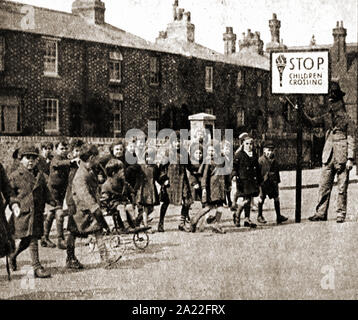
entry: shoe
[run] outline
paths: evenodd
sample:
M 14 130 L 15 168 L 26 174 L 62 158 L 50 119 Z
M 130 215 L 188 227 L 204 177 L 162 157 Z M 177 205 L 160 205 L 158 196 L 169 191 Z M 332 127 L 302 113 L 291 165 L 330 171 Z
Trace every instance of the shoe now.
M 345 219 L 344 217 L 337 217 L 336 222 L 339 223 L 344 223 Z
M 211 224 L 215 221 L 216 217 L 215 216 L 213 217 L 208 217 L 206 221 L 208 224 Z
M 196 223 L 191 223 L 190 226 L 190 231 L 191 233 L 195 233 L 196 231 Z
M 41 242 L 40 242 L 42 247 L 55 248 L 56 248 L 56 244 L 52 242 L 49 238 L 43 237 L 41 238 Z
M 240 219 L 235 212 L 233 215 L 233 220 L 234 224 L 236 227 L 240 227 Z
M 325 217 L 320 216 L 315 214 L 315 215 L 312 216 L 307 219 L 310 221 L 314 221 L 312 222 L 321 221 L 327 221 L 327 218 Z
M 212 226 L 212 231 L 213 233 L 224 234 L 226 233 L 221 227 L 217 226 Z
M 179 230 L 182 231 L 186 232 L 190 232 L 190 228 L 189 228 L 185 225 L 184 224 L 180 224 L 178 227 Z
M 37 267 L 34 271 L 34 274 L 35 278 L 50 278 L 51 276 L 50 272 L 43 267 L 42 266 L 38 268 Z
M 235 212 L 236 211 L 238 207 L 237 204 L 233 204 L 230 209 L 231 211 Z
M 58 239 L 57 245 L 58 249 L 65 250 L 67 249 L 67 245 L 65 241 L 66 240 L 61 239 Z
M 84 267 L 78 260 L 76 257 L 75 258 L 69 259 L 66 260 L 66 268 L 71 269 L 75 269 L 80 270 L 78 269 L 83 269 Z
M 258 216 L 257 218 L 257 222 L 261 224 L 266 224 L 267 222 L 263 216 Z
M 9 264 L 10 267 L 12 271 L 16 271 L 17 269 L 17 264 L 16 257 L 12 254 L 10 254 L 8 258 Z
M 163 224 L 159 223 L 161 224 L 158 224 L 158 232 L 164 232 L 164 229 Z
M 250 221 L 252 220 L 247 219 L 244 221 L 244 227 L 256 228 L 258 226 L 254 223 Z
M 289 219 L 287 217 L 280 215 L 277 219 L 277 224 L 280 224 L 287 221 Z

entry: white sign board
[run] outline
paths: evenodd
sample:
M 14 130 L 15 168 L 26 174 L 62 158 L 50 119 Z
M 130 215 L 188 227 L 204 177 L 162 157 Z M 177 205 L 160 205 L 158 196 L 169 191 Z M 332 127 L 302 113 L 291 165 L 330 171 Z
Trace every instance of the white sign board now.
M 300 52 L 276 52 L 271 54 L 271 68 L 272 90 L 273 94 L 328 94 L 329 74 L 329 62 L 328 51 L 302 51 Z

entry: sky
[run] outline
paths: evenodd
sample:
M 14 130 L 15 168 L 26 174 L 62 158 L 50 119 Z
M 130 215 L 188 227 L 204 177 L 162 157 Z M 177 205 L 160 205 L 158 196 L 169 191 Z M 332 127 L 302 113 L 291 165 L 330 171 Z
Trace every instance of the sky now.
M 195 24 L 195 41 L 219 52 L 224 51 L 223 34 L 226 26 L 232 26 L 239 40 L 248 28 L 253 32 L 258 30 L 265 45 L 272 40 L 267 21 L 272 18 L 272 13 L 276 13 L 278 18 L 281 22 L 281 30 L 280 35 L 285 45 L 292 46 L 308 45 L 314 33 L 317 44 L 328 44 L 333 43 L 332 30 L 336 25 L 336 21 L 343 21 L 344 26 L 347 30 L 347 42 L 358 42 L 358 0 L 179 0 L 179 7 L 191 12 L 192 23 Z M 150 41 L 154 41 L 161 30 L 165 30 L 168 23 L 172 21 L 172 5 L 175 0 L 104 0 L 106 7 L 106 22 Z M 73 0 L 19 0 L 19 2 L 41 7 L 70 12 Z

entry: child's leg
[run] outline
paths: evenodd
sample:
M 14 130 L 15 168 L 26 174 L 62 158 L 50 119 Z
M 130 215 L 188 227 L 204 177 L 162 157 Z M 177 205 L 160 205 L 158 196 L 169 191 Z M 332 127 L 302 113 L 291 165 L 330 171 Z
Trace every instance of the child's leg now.
M 181 209 L 180 223 L 178 227 L 180 231 L 186 231 L 185 228 L 186 219 L 189 217 L 189 213 L 190 205 L 184 202 Z
M 225 233 L 220 226 L 220 223 L 222 215 L 223 207 L 221 206 L 217 208 L 215 214 L 215 220 L 212 227 L 213 231 L 214 232 L 223 234 Z
M 259 200 L 258 205 L 258 212 L 257 221 L 260 223 L 266 223 L 268 222 L 264 219 L 263 214 L 263 207 L 266 196 L 267 195 L 265 195 L 261 197 L 261 203 Z
M 56 212 L 56 222 L 57 240 L 57 247 L 60 249 L 64 250 L 66 249 L 66 245 L 64 237 L 64 232 L 63 228 L 64 222 L 64 213 L 62 209 L 57 209 Z
M 76 236 L 74 233 L 70 232 L 67 239 L 67 247 L 66 251 L 67 255 L 66 262 L 66 267 L 72 269 L 81 269 L 84 267 L 83 266 L 77 259 L 75 255 L 75 246 Z
M 101 261 L 105 263 L 108 263 L 108 257 L 109 259 L 107 248 L 103 238 L 103 233 L 100 231 L 94 234 L 96 239 L 98 248 L 99 250 Z
M 244 205 L 245 219 L 244 226 L 251 227 L 251 228 L 255 228 L 256 226 L 256 224 L 251 222 L 250 217 L 251 205 L 252 197 L 247 197 L 247 200 L 245 206 Z
M 55 218 L 55 210 L 48 210 L 44 223 L 44 234 L 41 241 L 41 245 L 44 247 L 55 248 L 56 246 L 49 238 L 50 233 L 53 222 Z
M 14 272 L 15 271 L 17 270 L 17 266 L 16 259 L 18 255 L 29 247 L 31 239 L 31 237 L 27 237 L 21 239 L 18 246 L 15 250 L 15 252 L 10 255 L 10 262 L 11 268 Z
M 197 223 L 198 223 L 200 219 L 208 213 L 211 209 L 210 207 L 207 207 L 200 210 L 191 218 L 191 226 L 190 230 L 191 232 L 195 232 Z
M 288 220 L 288 218 L 282 215 L 281 216 L 280 207 L 280 199 L 281 198 L 278 197 L 274 198 L 274 203 L 276 215 L 278 225 L 279 224 Z
M 38 241 L 39 240 L 31 236 L 30 244 L 29 246 L 31 259 L 35 277 L 40 278 L 47 278 L 51 276 L 50 272 L 42 267 L 39 258 Z
M 251 199 L 249 199 L 246 197 L 241 197 L 243 198 L 238 198 L 237 210 L 236 211 L 233 215 L 233 218 L 235 226 L 240 227 L 240 220 L 241 214 L 247 204 L 251 202 Z
M 160 232 L 164 232 L 164 220 L 167 210 L 169 206 L 169 201 L 164 201 L 166 202 L 163 202 L 160 208 L 160 217 L 158 225 L 158 231 Z
M 144 227 L 148 227 L 148 222 L 149 208 L 148 206 L 144 206 L 143 217 L 143 223 Z

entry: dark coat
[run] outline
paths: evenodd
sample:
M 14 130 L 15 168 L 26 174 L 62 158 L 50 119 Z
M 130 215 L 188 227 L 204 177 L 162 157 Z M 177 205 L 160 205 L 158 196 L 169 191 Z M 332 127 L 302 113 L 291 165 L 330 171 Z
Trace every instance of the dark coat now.
M 261 171 L 261 175 L 263 180 L 262 183 L 262 189 L 263 193 L 270 195 L 271 194 L 276 194 L 278 189 L 278 185 L 281 181 L 280 178 L 279 167 L 277 161 L 274 159 L 269 159 L 264 155 L 262 155 L 259 159 L 259 163 Z
M 138 178 L 140 175 L 141 168 L 139 164 L 138 163 L 138 158 L 135 153 L 133 154 L 132 154 L 127 151 L 125 154 L 125 163 L 124 161 L 125 169 L 125 179 L 130 185 L 134 190 L 137 187 L 138 183 Z
M 214 160 L 208 160 L 206 164 L 205 163 L 201 169 L 202 175 L 201 187 L 206 190 L 206 195 L 207 193 L 206 199 L 202 199 L 203 203 L 212 204 L 221 204 L 225 203 L 226 199 L 225 188 L 225 175 L 218 174 L 218 169 L 224 167 L 224 164 L 216 164 Z
M 201 201 L 202 195 L 201 181 L 202 177 L 203 171 L 201 168 L 203 164 L 197 163 L 198 164 L 191 163 L 190 165 L 189 176 L 189 180 L 191 191 L 193 201 Z M 195 184 L 199 184 L 199 188 L 198 189 L 194 189 Z
M 47 161 L 43 156 L 39 156 L 37 166 L 39 170 L 43 172 L 46 176 L 49 176 L 50 172 L 50 169 L 51 161 Z
M 137 203 L 146 206 L 152 206 L 159 205 L 159 197 L 157 189 L 155 182 L 160 183 L 160 173 L 159 169 L 156 165 L 150 164 L 143 164 L 139 166 L 141 167 L 139 187 L 137 193 Z
M 135 192 L 133 188 L 123 179 L 118 179 L 115 177 L 111 178 L 108 178 L 101 188 L 101 204 L 111 211 L 113 210 L 117 211 L 116 207 L 121 204 L 123 205 L 134 202 Z
M 62 206 L 65 198 L 66 191 L 68 184 L 68 178 L 70 170 L 70 160 L 65 157 L 63 157 L 56 155 L 51 162 L 50 169 L 50 173 L 48 181 L 48 185 L 53 197 L 56 201 L 58 206 Z
M 22 238 L 32 236 L 39 239 L 43 234 L 43 225 L 44 219 L 43 214 L 45 207 L 45 203 L 55 206 L 55 202 L 49 190 L 44 176 L 42 172 L 35 169 L 33 174 L 22 165 L 20 165 L 17 170 L 10 175 L 10 184 L 13 190 L 13 194 L 11 198 L 11 205 L 14 203 L 19 203 L 21 212 L 17 218 L 13 213 L 10 223 L 13 229 L 15 238 Z
M 7 255 L 11 252 L 13 248 L 11 244 L 12 240 L 11 229 L 6 219 L 5 212 L 6 204 L 10 203 L 10 199 L 12 195 L 12 190 L 4 168 L 0 162 L 0 258 Z
M 4 168 L 2 164 L 0 162 L 0 215 L 3 215 L 5 211 L 7 204 L 9 204 L 11 196 L 12 196 L 12 189 L 10 185 L 10 183 Z
M 239 197 L 255 196 L 259 196 L 259 187 L 262 183 L 262 179 L 260 167 L 258 161 L 257 155 L 254 152 L 252 157 L 249 157 L 245 151 L 241 150 L 235 155 L 233 169 L 233 176 L 237 176 L 238 182 L 238 193 Z
M 184 164 L 185 155 L 176 152 L 170 154 L 170 160 L 175 159 L 177 163 L 169 163 L 167 173 L 170 185 L 167 189 L 168 194 L 170 203 L 176 205 L 182 205 L 183 201 L 188 205 L 193 202 L 191 192 L 189 181 L 187 173 L 187 169 L 189 170 L 190 168 L 188 164 Z M 189 161 L 189 156 L 187 156 L 187 161 Z
M 72 186 L 72 192 L 74 203 L 76 207 L 76 211 L 73 217 L 76 226 L 79 233 L 84 234 L 93 233 L 102 230 L 102 226 L 96 221 L 94 213 L 100 209 L 100 193 L 98 181 L 96 174 L 91 170 L 90 170 L 81 162 L 79 167 L 73 179 Z

